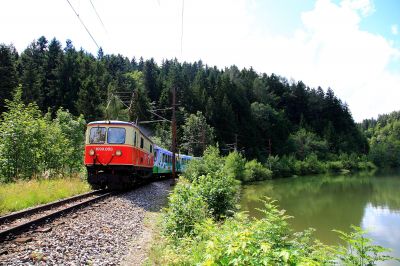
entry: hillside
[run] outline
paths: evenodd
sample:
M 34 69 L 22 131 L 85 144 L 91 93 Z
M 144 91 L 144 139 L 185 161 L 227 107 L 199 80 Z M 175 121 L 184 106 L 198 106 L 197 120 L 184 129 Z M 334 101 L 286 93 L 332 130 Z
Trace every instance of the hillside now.
M 100 49 L 97 56 L 75 48 L 69 39 L 64 47 L 55 38 L 49 42 L 45 37 L 40 37 L 19 54 L 12 45 L 0 45 L 0 111 L 5 111 L 4 100 L 12 98 L 12 93 L 19 83 L 22 87 L 22 98 L 25 103 L 36 102 L 42 112 L 50 112 L 53 116 L 59 108 L 67 109 L 74 115 L 84 114 L 86 121 L 102 119 L 128 119 L 132 121 L 145 121 L 157 118 L 147 110 L 154 109 L 164 109 L 171 106 L 171 88 L 177 88 L 177 102 L 178 142 L 182 151 L 200 153 L 207 144 L 218 143 L 221 150 L 226 151 L 232 148 L 234 144 L 250 158 L 256 157 L 262 160 L 269 154 L 275 155 L 296 154 L 300 157 L 306 156 L 304 147 L 308 145 L 314 147 L 311 151 L 319 153 L 320 157 L 342 153 L 368 153 L 368 142 L 356 125 L 346 104 L 336 97 L 332 89 L 312 88 L 300 81 L 290 81 L 275 74 L 258 73 L 253 69 L 239 69 L 235 66 L 223 69 L 209 66 L 200 61 L 190 63 L 173 60 L 165 60 L 159 65 L 152 59 L 130 59 L 121 55 L 106 54 Z M 206 137 L 203 129 L 198 130 L 189 138 L 183 134 L 191 113 L 193 120 L 203 116 L 210 129 Z M 160 123 L 148 124 L 158 140 L 168 145 L 165 135 L 169 137 L 169 123 Z M 171 114 L 169 110 L 159 113 L 169 119 Z M 189 139 L 195 139 L 197 143 L 190 143 Z M 130 110 L 125 107 L 132 103 Z

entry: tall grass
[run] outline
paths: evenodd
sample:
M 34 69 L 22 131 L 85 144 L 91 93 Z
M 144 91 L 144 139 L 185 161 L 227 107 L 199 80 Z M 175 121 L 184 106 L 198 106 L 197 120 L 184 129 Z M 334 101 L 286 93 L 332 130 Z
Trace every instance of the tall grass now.
M 30 207 L 51 202 L 60 199 L 66 198 L 75 195 L 90 191 L 90 187 L 86 181 L 84 181 L 77 177 L 71 177 L 71 178 L 39 180 L 21 181 L 15 182 L 17 183 L 0 184 L 0 215 L 24 209 Z

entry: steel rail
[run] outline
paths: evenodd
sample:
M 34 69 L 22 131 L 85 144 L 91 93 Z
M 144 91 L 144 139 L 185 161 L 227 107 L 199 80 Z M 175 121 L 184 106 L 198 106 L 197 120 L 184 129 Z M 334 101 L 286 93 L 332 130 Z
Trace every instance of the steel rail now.
M 45 223 L 48 219 L 53 219 L 73 210 L 90 204 L 107 197 L 113 194 L 112 192 L 107 192 L 105 193 L 93 198 L 76 203 L 65 208 L 59 209 L 24 223 L 18 224 L 1 231 L 0 232 L 0 240 L 4 240 L 11 236 L 17 235 L 27 230 L 32 226 L 36 226 Z M 69 198 L 68 199 L 59 201 L 41 206 L 40 207 L 27 210 L 5 216 L 3 217 L 12 217 L 11 221 L 18 219 L 13 217 L 17 217 L 21 218 L 34 213 L 39 212 L 43 210 L 48 210 L 55 206 L 59 206 L 63 204 L 67 204 L 75 200 L 79 200 L 85 197 L 91 196 L 102 192 L 98 191 L 94 191 L 89 193 L 88 193 Z
M 97 194 L 107 192 L 104 190 L 97 190 L 74 196 L 45 204 L 16 212 L 11 213 L 0 217 L 0 225 L 10 221 L 18 219 L 28 215 L 47 210 L 74 201 L 82 199 L 86 197 L 89 197 Z

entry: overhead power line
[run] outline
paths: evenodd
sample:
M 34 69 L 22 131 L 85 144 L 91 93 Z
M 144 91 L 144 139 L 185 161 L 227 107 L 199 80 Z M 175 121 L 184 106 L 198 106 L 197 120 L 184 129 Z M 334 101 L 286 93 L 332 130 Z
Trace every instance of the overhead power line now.
M 76 11 L 72 5 L 69 0 L 66 0 L 70 6 L 71 8 L 78 18 L 80 22 L 83 26 L 93 41 L 97 47 L 99 50 L 100 48 L 99 46 L 92 35 L 82 20 L 79 15 Z
M 180 50 L 181 54 L 181 58 L 182 57 L 183 45 L 183 33 L 184 27 L 183 29 L 184 25 L 184 0 L 182 0 L 182 6 L 181 21 L 181 52 Z
M 101 23 L 102 26 L 106 33 L 108 33 L 104 24 L 94 5 L 92 2 L 92 0 L 90 0 L 90 2 L 94 11 L 96 14 L 98 18 Z

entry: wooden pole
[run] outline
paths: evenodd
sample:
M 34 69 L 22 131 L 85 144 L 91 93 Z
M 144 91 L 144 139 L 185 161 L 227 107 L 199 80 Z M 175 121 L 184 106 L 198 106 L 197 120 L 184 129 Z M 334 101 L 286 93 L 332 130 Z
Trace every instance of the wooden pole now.
M 175 114 L 176 98 L 176 91 L 175 87 L 173 87 L 172 92 L 172 124 L 171 122 L 172 130 L 172 174 L 173 182 L 175 182 L 176 176 L 176 160 L 175 156 L 176 150 L 176 118 Z

